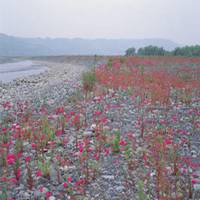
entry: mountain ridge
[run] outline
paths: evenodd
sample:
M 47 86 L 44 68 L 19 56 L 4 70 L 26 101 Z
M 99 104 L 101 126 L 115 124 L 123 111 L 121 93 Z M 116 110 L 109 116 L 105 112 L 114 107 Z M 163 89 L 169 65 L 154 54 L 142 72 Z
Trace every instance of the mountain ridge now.
M 98 38 L 94 39 L 80 38 L 58 38 L 44 37 L 46 38 L 38 37 L 22 37 L 12 36 L 0 33 L 0 56 L 39 56 L 62 55 L 95 55 L 93 54 L 102 55 L 124 55 L 126 49 L 133 47 L 137 49 L 149 45 L 153 45 L 165 48 L 167 50 L 172 50 L 180 45 L 179 44 L 167 39 L 158 38 L 136 39 L 110 39 Z

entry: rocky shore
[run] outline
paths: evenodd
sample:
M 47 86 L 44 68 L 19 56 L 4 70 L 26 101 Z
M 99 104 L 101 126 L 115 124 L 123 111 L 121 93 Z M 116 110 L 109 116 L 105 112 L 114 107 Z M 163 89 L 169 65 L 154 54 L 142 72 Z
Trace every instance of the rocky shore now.
M 74 91 L 73 89 L 77 87 L 80 83 L 80 77 L 83 71 L 87 70 L 96 65 L 108 62 L 109 57 L 98 56 L 98 58 L 94 56 L 51 56 L 49 57 L 36 57 L 24 58 L 32 61 L 34 65 L 39 66 L 47 67 L 49 69 L 44 72 L 37 75 L 28 76 L 23 78 L 19 78 L 11 82 L 7 83 L 0 83 L 0 102 L 6 102 L 8 101 L 14 104 L 20 101 L 29 101 L 34 102 L 38 105 L 42 105 L 44 103 L 48 106 L 53 107 L 59 104 L 61 104 L 64 99 Z M 16 58 L 13 60 L 17 61 L 22 60 L 22 58 Z M 11 60 L 6 60 L 9 62 Z
M 49 68 L 46 72 L 39 75 L 16 80 L 8 84 L 1 84 L 1 102 L 10 101 L 15 106 L 20 102 L 28 101 L 28 106 L 33 106 L 34 113 L 40 114 L 40 118 L 26 118 L 27 108 L 24 113 L 18 107 L 14 117 L 22 113 L 23 125 L 11 124 L 11 134 L 7 159 L 8 165 L 6 171 L 0 170 L 2 184 L 7 183 L 7 195 L 9 200 L 42 200 L 77 200 L 81 199 L 88 200 L 113 200 L 122 199 L 126 200 L 147 199 L 157 199 L 156 182 L 156 167 L 149 162 L 154 163 L 154 154 L 157 150 L 153 142 L 161 139 L 169 152 L 168 164 L 165 179 L 174 182 L 173 163 L 178 164 L 180 178 L 176 180 L 179 190 L 176 194 L 176 188 L 172 187 L 172 199 L 178 199 L 188 200 L 188 189 L 192 183 L 193 199 L 199 199 L 200 183 L 200 157 L 199 143 L 200 139 L 199 132 L 200 101 L 197 97 L 192 100 L 190 106 L 180 102 L 173 103 L 169 108 L 161 107 L 153 107 L 147 101 L 142 108 L 138 106 L 139 99 L 130 95 L 129 91 L 108 89 L 104 95 L 97 96 L 94 91 L 94 97 L 86 99 L 81 91 L 80 82 L 81 73 L 90 69 L 95 60 L 84 58 L 78 61 L 55 57 L 48 60 L 34 60 L 34 62 Z M 20 176 L 15 173 L 15 160 L 19 161 Z M 14 156 L 15 150 L 21 146 L 23 153 L 18 157 Z M 165 130 L 164 135 L 157 135 L 156 130 Z M 176 160 L 176 153 L 172 153 L 176 147 L 180 160 Z M 46 105 L 44 111 L 38 111 L 42 105 Z M 9 105 L 5 105 L 4 111 L 7 118 L 6 110 Z M 2 190 L 0 195 L 4 195 Z
M 0 102 L 10 102 L 14 104 L 20 101 L 29 101 L 34 102 L 38 105 L 44 103 L 51 107 L 56 106 L 56 104 L 61 103 L 65 99 L 66 95 L 72 93 L 73 89 L 79 85 L 80 81 L 80 76 L 82 72 L 88 69 L 88 66 L 75 64 L 65 63 L 60 63 L 44 61 L 34 61 L 34 64 L 38 64 L 38 65 L 46 67 L 50 69 L 38 75 L 34 75 L 22 78 L 19 78 L 11 82 L 7 83 L 0 83 Z

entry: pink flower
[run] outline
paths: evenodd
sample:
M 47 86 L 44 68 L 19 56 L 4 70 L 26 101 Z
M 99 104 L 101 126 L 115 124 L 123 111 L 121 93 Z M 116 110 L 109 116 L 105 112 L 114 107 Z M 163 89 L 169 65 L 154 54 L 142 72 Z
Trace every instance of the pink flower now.
M 57 107 L 56 113 L 57 115 L 63 113 L 64 113 L 64 107 L 59 107 L 58 109 Z
M 194 173 L 192 173 L 192 177 L 195 178 L 199 178 L 199 175 Z
M 76 112 L 72 111 L 70 113 L 71 116 L 75 115 L 75 113 Z
M 15 160 L 15 155 L 13 154 L 8 154 L 7 157 L 7 163 L 10 165 L 14 164 Z
M 7 157 L 7 159 L 15 159 L 15 155 L 13 154 L 8 154 Z
M 8 147 L 9 145 L 9 143 L 4 143 L 0 145 L 3 147 Z
M 1 180 L 2 182 L 6 182 L 7 180 L 7 178 L 6 177 L 2 177 Z
M 197 183 L 198 183 L 198 181 L 194 179 L 191 180 L 193 181 L 191 181 L 193 185 Z
M 190 135 L 190 133 L 185 130 L 182 130 L 180 129 L 176 131 L 180 134 L 186 135 Z
M 25 157 L 25 162 L 29 162 L 30 160 L 30 156 L 26 156 L 28 157 Z
M 34 150 L 37 146 L 35 143 L 32 143 L 31 145 Z
M 42 176 L 42 172 L 39 170 L 37 170 L 36 175 L 37 177 L 41 177 Z
M 81 114 L 78 114 L 74 116 L 74 123 L 79 121 L 80 115 Z
M 63 184 L 64 189 L 65 188 L 69 187 L 68 186 L 68 185 L 65 181 Z
M 11 178 L 9 179 L 10 183 L 16 184 L 17 182 L 16 178 Z
M 17 155 L 18 158 L 21 158 L 22 156 L 22 152 L 19 152 Z
M 48 198 L 53 194 L 50 192 L 46 192 L 45 195 L 46 198 Z
M 94 154 L 93 157 L 94 158 L 95 158 L 98 162 L 99 158 L 98 154 Z
M 108 118 L 105 117 L 101 119 L 101 121 L 104 125 L 105 124 L 108 122 Z
M 56 141 L 49 141 L 48 144 L 51 145 L 55 145 L 56 143 Z
M 68 182 L 72 182 L 72 177 L 70 175 L 68 178 Z
M 109 155 L 110 151 L 110 149 L 109 148 L 105 148 L 104 150 L 105 154 L 105 156 Z
M 126 144 L 128 143 L 124 140 L 121 140 L 119 143 L 119 145 L 124 146 L 128 145 Z
M 128 139 L 130 140 L 134 139 L 134 134 L 131 132 L 129 132 L 128 135 Z
M 189 140 L 185 138 L 181 138 L 181 140 L 183 143 L 187 143 Z
M 62 130 L 57 130 L 56 132 L 56 136 L 59 136 L 63 134 Z
M 11 140 L 9 144 L 9 145 L 13 145 L 15 143 Z
M 16 178 L 19 179 L 20 178 L 21 172 L 20 168 L 18 168 L 17 171 Z
M 6 128 L 2 128 L 2 132 L 6 133 L 7 129 Z
M 89 147 L 87 150 L 88 153 L 92 151 L 92 148 Z
M 42 185 L 39 189 L 40 192 L 43 192 L 44 188 Z
M 94 116 L 99 116 L 103 113 L 100 111 L 96 111 L 94 114 Z
M 75 182 L 76 187 L 77 186 L 85 184 L 85 179 L 81 178 Z
M 79 148 L 79 152 L 82 153 L 83 153 L 84 149 L 81 145 Z
M 172 143 L 171 139 L 168 139 L 168 138 L 164 140 L 164 143 L 166 146 L 172 144 Z
M 185 174 L 187 173 L 187 169 L 185 168 L 181 168 L 181 172 Z

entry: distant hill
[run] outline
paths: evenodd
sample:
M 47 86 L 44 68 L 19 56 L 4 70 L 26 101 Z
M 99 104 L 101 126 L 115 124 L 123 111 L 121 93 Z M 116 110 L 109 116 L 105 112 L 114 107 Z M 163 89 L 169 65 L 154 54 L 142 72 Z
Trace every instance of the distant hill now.
M 137 49 L 149 45 L 153 45 L 163 47 L 167 50 L 172 50 L 180 45 L 172 41 L 164 39 L 83 39 L 77 38 L 73 39 L 61 38 L 28 38 L 16 37 L 3 34 L 0 34 L 0 56 L 37 56 L 60 55 L 95 55 L 93 54 L 102 55 L 125 55 L 125 50 L 131 47 L 135 47 Z

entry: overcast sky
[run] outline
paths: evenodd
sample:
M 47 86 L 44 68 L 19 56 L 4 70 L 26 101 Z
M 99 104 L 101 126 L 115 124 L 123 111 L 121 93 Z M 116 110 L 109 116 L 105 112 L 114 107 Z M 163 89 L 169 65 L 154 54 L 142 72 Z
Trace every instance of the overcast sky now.
M 87 38 L 159 38 L 164 38 L 173 40 L 176 42 L 184 44 L 200 44 L 200 0 L 0 0 L 0 32 L 12 35 L 30 37 L 67 37 L 72 38 L 76 37 Z

